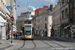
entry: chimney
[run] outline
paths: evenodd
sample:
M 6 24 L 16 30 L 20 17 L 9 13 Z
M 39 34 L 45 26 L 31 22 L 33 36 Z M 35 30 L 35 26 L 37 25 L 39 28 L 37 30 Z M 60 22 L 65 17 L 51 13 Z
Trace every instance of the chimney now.
M 35 16 L 39 15 L 38 14 L 38 10 L 40 9 L 36 9 L 35 12 Z
M 43 6 L 44 10 L 44 11 L 48 9 L 48 6 Z
M 53 7 L 52 3 L 50 6 L 50 10 L 52 11 Z
M 43 6 L 43 8 L 48 8 L 48 6 Z

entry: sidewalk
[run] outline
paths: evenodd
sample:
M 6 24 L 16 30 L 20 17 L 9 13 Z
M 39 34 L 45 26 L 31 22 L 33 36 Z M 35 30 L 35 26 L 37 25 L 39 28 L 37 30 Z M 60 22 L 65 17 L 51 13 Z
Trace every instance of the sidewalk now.
M 10 41 L 8 40 L 2 40 L 0 46 L 0 50 L 4 50 L 13 46 L 19 43 L 17 42 L 19 41 L 21 37 L 20 36 L 16 39 L 13 39 L 12 41 L 12 45 L 11 43 L 11 39 Z
M 75 38 L 69 38 L 57 37 L 50 37 L 52 38 L 61 40 L 69 42 L 75 42 Z

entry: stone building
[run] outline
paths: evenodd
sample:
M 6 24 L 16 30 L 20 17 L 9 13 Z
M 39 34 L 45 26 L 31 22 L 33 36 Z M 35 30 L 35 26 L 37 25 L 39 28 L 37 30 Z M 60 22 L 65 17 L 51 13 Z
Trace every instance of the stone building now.
M 53 12 L 52 22 L 53 20 L 52 26 L 53 24 L 54 32 L 55 36 L 60 36 L 60 25 L 61 27 L 60 19 L 61 21 L 60 16 L 61 18 L 60 13 L 61 15 L 60 10 L 60 3 L 59 3 L 53 8 L 52 12 Z
M 26 11 L 28 12 L 24 12 L 20 14 L 22 15 L 18 16 L 16 23 L 17 21 L 17 30 L 18 32 L 22 32 L 22 25 L 26 23 L 32 24 L 31 23 L 31 21 L 35 13 L 34 13 L 30 11 Z
M 75 8 L 74 9 L 75 5 L 75 0 L 62 0 L 60 1 L 61 7 L 61 37 L 63 37 L 70 38 L 75 37 L 75 32 L 74 34 L 75 30 L 74 27 L 75 29 L 75 17 L 74 19 L 75 14 L 74 16 L 75 12 L 74 14 L 75 10 L 74 12 Z
M 13 27 L 14 31 L 16 31 L 16 23 L 14 23 L 10 20 L 11 14 L 10 13 L 11 13 L 11 11 L 12 11 L 13 15 L 15 18 L 14 19 L 16 18 L 16 15 L 15 12 L 16 12 L 15 6 L 12 6 L 12 5 L 15 5 L 16 0 L 10 0 L 8 1 L 8 0 L 0 0 L 0 39 L 3 39 L 6 40 L 6 37 L 7 37 L 6 35 L 7 35 L 7 33 L 9 33 L 10 30 L 11 30 L 11 25 L 13 23 L 13 26 L 15 26 Z M 12 10 L 11 9 L 10 7 L 12 7 Z M 11 5 L 10 3 L 12 3 Z M 16 22 L 16 20 L 14 22 Z M 12 2 L 11 2 L 12 1 Z M 15 28 L 14 28 L 15 27 Z
M 52 8 L 53 8 L 53 5 L 52 4 L 51 7 L 44 10 L 42 12 L 39 11 L 40 12 L 40 14 L 37 13 L 37 16 L 36 16 L 32 19 L 32 21 L 34 25 L 35 34 L 39 35 L 44 34 L 44 36 L 51 37 L 51 28 L 52 28 Z M 38 10 L 36 8 L 37 12 L 38 12 L 39 9 Z M 46 8 L 47 6 L 45 6 Z M 44 8 L 44 7 L 43 7 Z M 36 11 L 35 11 L 36 12 Z M 36 14 L 35 14 L 36 15 Z

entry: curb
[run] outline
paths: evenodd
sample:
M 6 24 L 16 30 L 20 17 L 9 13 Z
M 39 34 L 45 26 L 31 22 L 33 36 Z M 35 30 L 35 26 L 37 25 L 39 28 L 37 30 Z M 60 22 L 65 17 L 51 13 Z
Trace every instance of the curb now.
M 53 37 L 55 38 L 67 41 L 71 42 L 75 42 L 75 39 L 71 38 L 67 38 L 57 37 Z

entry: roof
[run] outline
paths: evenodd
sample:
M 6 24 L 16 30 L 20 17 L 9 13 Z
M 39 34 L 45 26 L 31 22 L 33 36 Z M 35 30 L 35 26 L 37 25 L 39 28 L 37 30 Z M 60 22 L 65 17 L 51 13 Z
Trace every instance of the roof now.
M 22 28 L 23 27 L 26 25 L 32 25 L 33 28 L 33 24 L 23 24 Z
M 21 21 L 26 20 L 32 20 L 32 18 L 20 17 L 22 18 L 18 18 L 17 21 L 20 21 L 23 20 Z
M 33 19 L 41 15 L 52 15 L 52 11 L 50 10 L 50 6 L 48 9 L 40 13 L 41 14 L 34 17 L 33 18 Z

